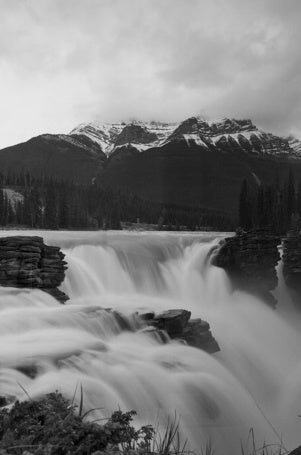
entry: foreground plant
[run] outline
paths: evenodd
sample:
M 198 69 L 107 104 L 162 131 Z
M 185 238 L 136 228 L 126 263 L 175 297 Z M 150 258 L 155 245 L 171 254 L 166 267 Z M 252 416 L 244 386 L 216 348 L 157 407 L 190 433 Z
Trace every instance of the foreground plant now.
M 3 406 L 0 410 L 0 455 L 8 454 L 15 455 L 67 455 L 71 454 L 82 455 L 99 455 L 103 453 L 115 453 L 119 450 L 124 453 L 134 453 L 144 454 L 155 453 L 161 455 L 183 455 L 187 443 L 181 445 L 179 434 L 179 423 L 177 419 L 168 421 L 164 436 L 158 436 L 151 425 L 146 425 L 136 430 L 132 424 L 136 411 L 123 412 L 119 410 L 113 413 L 111 417 L 102 425 L 98 423 L 85 421 L 87 416 L 93 410 L 83 413 L 83 393 L 81 388 L 80 404 L 78 408 L 67 400 L 58 392 L 49 394 L 38 400 L 32 400 L 28 394 L 29 401 L 17 402 L 9 409 Z
M 119 445 L 126 451 L 136 447 L 149 448 L 153 433 L 152 427 L 143 427 L 136 431 L 131 424 L 135 411 L 124 413 L 117 411 L 102 425 L 85 421 L 83 415 L 78 415 L 75 411 L 77 407 L 72 405 L 59 393 L 51 393 L 38 400 L 31 400 L 23 402 L 16 402 L 10 410 L 2 408 L 0 412 L 0 449 L 5 450 L 8 454 L 19 455 L 25 451 L 37 455 L 65 455 L 69 454 L 88 455 L 107 449 L 117 449 Z
M 289 454 L 289 452 L 284 445 L 282 440 L 280 436 L 276 433 L 279 440 L 279 443 L 274 444 L 270 444 L 264 443 L 258 447 L 258 443 L 256 442 L 254 430 L 255 429 L 251 428 L 249 434 L 245 448 L 241 442 L 241 455 L 285 455 Z
M 84 412 L 82 386 L 80 390 L 79 406 L 73 405 L 76 392 L 71 403 L 58 392 L 49 394 L 37 400 L 33 400 L 22 387 L 28 397 L 27 401 L 17 402 L 10 408 L 5 406 L 5 399 L 0 399 L 0 455 L 129 455 L 198 455 L 188 450 L 187 441 L 182 442 L 179 429 L 180 420 L 175 413 L 174 419 L 168 419 L 164 431 L 160 432 L 154 429 L 152 425 L 145 425 L 138 429 L 133 426 L 133 419 L 136 414 L 136 411 L 123 412 L 119 410 L 114 412 L 109 419 L 104 419 L 88 422 L 87 418 L 95 409 Z M 289 453 L 281 443 L 257 445 L 253 429 L 251 429 L 245 445 L 241 445 L 241 455 L 285 455 Z M 204 446 L 198 450 L 200 455 L 232 455 L 225 453 L 218 454 L 215 450 L 211 440 L 208 440 Z M 99 423 L 105 421 L 104 425 Z

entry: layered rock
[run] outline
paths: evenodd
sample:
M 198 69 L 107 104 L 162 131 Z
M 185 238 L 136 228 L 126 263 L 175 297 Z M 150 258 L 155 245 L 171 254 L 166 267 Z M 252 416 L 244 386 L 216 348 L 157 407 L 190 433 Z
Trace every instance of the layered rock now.
M 233 287 L 237 289 L 241 289 L 256 295 L 270 305 L 275 306 L 276 300 L 271 291 L 275 289 L 278 283 L 276 268 L 277 263 L 280 259 L 280 254 L 277 247 L 280 243 L 280 238 L 264 229 L 255 229 L 248 232 L 239 232 L 233 237 L 227 238 L 223 240 L 221 246 L 213 259 L 213 264 L 219 267 L 224 268 L 232 281 Z
M 130 122 L 108 123 L 104 122 L 88 123 L 83 123 L 72 130 L 70 134 L 75 135 L 85 135 L 100 145 L 104 152 L 109 155 L 115 148 L 123 144 L 130 143 L 143 145 L 146 144 L 150 147 L 161 144 L 167 139 L 177 126 L 177 124 L 173 124 L 158 122 L 148 122 L 132 121 Z
M 288 141 L 289 145 L 293 151 L 294 151 L 297 156 L 301 156 L 301 140 L 297 138 L 292 135 L 289 136 L 285 138 Z
M 171 339 L 175 339 L 183 342 L 188 345 L 201 349 L 209 353 L 218 352 L 220 349 L 218 344 L 210 330 L 210 325 L 205 321 L 199 318 L 197 319 L 191 319 L 191 312 L 183 309 L 172 309 L 158 314 L 152 313 L 148 313 L 140 316 L 141 320 L 148 326 L 154 328 L 160 332 L 166 332 Z
M 283 239 L 283 271 L 284 281 L 291 291 L 293 299 L 299 304 L 301 299 L 301 234 L 297 231 L 291 232 Z
M 145 127 L 140 125 L 134 124 L 130 124 L 125 127 L 117 137 L 115 141 L 115 145 L 122 145 L 128 143 L 136 143 L 147 144 L 159 140 L 156 134 L 150 131 Z
M 41 237 L 33 236 L 14 236 L 0 238 L 0 285 L 4 286 L 28 288 L 38 288 L 48 293 L 62 303 L 68 300 L 68 296 L 57 288 L 65 278 L 66 263 L 64 260 L 64 256 L 59 247 L 45 245 Z

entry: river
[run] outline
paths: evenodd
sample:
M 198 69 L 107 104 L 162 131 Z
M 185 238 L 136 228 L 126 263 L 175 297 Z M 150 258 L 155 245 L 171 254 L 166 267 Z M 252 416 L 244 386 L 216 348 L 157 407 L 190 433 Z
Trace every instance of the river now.
M 60 305 L 49 295 L 38 290 L 0 289 L 0 392 L 22 399 L 26 398 L 23 388 L 33 398 L 48 392 L 58 390 L 72 398 L 77 387 L 76 396 L 79 400 L 79 384 L 83 387 L 85 408 L 101 408 L 93 413 L 93 418 L 105 418 L 115 409 L 137 410 L 137 424 L 151 423 L 165 426 L 168 416 L 178 415 L 183 437 L 188 439 L 190 449 L 199 451 L 210 437 L 217 454 L 240 454 L 241 440 L 245 445 L 252 428 L 259 446 L 264 442 L 278 443 L 280 437 L 289 450 L 301 444 L 301 380 L 301 336 L 297 317 L 291 307 L 288 295 L 282 283 L 277 291 L 280 301 L 277 310 L 272 310 L 256 298 L 242 292 L 232 292 L 228 278 L 224 271 L 211 265 L 212 252 L 224 234 L 206 233 L 61 232 L 35 232 L 26 231 L 26 235 L 41 235 L 48 244 L 62 246 L 69 266 L 61 289 L 71 297 L 65 306 Z M 212 331 L 222 350 L 214 355 L 174 342 L 164 344 L 155 336 L 145 332 L 132 314 L 150 310 L 158 312 L 173 308 L 189 309 L 194 317 L 201 317 L 210 323 Z M 134 331 L 124 331 L 114 316 L 103 308 L 110 308 L 120 311 Z M 2 231 L 1 235 L 16 235 L 25 232 L 15 231 Z M 31 368 L 36 372 L 33 378 L 28 373 Z

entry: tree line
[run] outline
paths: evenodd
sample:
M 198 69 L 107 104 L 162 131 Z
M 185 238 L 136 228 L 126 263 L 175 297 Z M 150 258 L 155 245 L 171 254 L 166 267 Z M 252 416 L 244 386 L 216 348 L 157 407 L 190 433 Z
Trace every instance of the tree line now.
M 171 204 L 162 204 L 146 200 L 128 192 L 101 186 L 97 184 L 82 185 L 51 179 L 42 179 L 34 178 L 30 174 L 20 175 L 0 175 L 0 226 L 19 226 L 43 229 L 120 229 L 122 222 L 154 224 L 159 229 L 185 229 L 194 230 L 208 227 L 217 230 L 230 230 L 234 227 L 233 219 L 225 213 L 196 206 L 190 207 Z M 9 194 L 11 190 L 21 196 L 15 199 Z
M 242 183 L 239 198 L 239 226 L 247 230 L 253 228 L 269 228 L 277 234 L 284 234 L 289 230 L 293 223 L 299 222 L 298 220 L 301 216 L 301 181 L 296 185 L 293 172 L 290 170 L 287 177 L 284 182 L 280 184 L 278 176 L 276 176 L 274 183 L 269 185 L 262 183 L 255 188 L 245 178 Z

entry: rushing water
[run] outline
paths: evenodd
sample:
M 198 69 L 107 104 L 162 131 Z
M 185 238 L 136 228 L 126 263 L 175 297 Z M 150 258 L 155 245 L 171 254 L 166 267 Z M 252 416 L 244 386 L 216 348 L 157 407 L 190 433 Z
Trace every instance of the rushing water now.
M 273 311 L 252 296 L 240 292 L 232 293 L 225 271 L 210 265 L 210 255 L 222 235 L 211 234 L 40 232 L 47 243 L 62 246 L 69 266 L 62 288 L 72 299 L 63 307 L 50 296 L 37 290 L 0 289 L 0 393 L 25 398 L 23 387 L 32 398 L 57 389 L 72 398 L 78 384 L 83 384 L 85 408 L 102 408 L 95 412 L 93 418 L 106 417 L 119 407 L 124 410 L 135 409 L 138 413 L 138 423 L 164 423 L 176 412 L 180 418 L 182 434 L 188 438 L 190 448 L 200 451 L 210 436 L 217 452 L 226 455 L 240 453 L 240 442 L 247 439 L 250 428 L 254 428 L 258 442 L 279 442 L 277 434 L 282 436 L 285 446 L 290 449 L 300 444 L 301 422 L 297 415 L 301 413 L 301 337 L 296 315 L 290 323 L 289 299 L 284 288 L 277 290 L 280 298 L 279 310 Z M 152 310 L 157 312 L 172 308 L 184 308 L 191 311 L 193 317 L 200 317 L 208 321 L 221 349 L 220 353 L 210 355 L 200 350 L 172 342 L 164 344 L 154 336 L 144 331 L 133 315 L 136 311 Z M 134 331 L 123 331 L 117 319 L 102 308 L 113 308 L 126 316 Z M 11 231 L 2 235 L 17 234 Z

